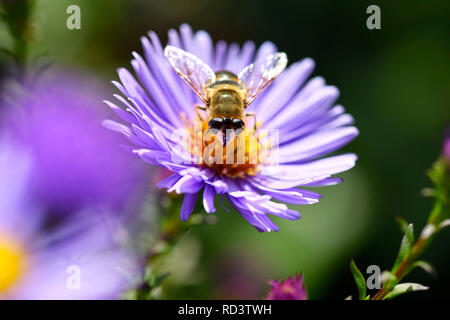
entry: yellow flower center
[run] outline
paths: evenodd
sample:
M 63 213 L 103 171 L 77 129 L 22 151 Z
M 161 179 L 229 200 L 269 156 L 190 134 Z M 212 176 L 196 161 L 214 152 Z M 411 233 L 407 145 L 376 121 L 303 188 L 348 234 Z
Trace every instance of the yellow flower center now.
M 7 293 L 7 291 L 13 287 L 18 281 L 23 274 L 25 269 L 25 254 L 21 247 L 18 243 L 14 242 L 12 238 L 5 235 L 0 232 L 0 296 Z
M 208 130 L 208 124 L 209 118 L 203 121 L 195 120 L 194 125 L 187 123 L 186 126 L 189 132 L 188 139 L 184 141 L 184 145 L 187 145 L 192 155 L 197 159 L 199 165 L 206 166 L 212 169 L 220 176 L 227 176 L 231 178 L 242 178 L 248 175 L 253 175 L 257 174 L 259 165 L 266 162 L 267 157 L 270 146 L 270 142 L 265 142 L 263 138 L 267 137 L 267 132 L 258 130 L 255 131 L 253 126 L 247 127 L 238 136 L 231 131 L 230 141 L 224 145 L 223 140 L 223 134 L 219 132 L 222 136 L 216 135 Z

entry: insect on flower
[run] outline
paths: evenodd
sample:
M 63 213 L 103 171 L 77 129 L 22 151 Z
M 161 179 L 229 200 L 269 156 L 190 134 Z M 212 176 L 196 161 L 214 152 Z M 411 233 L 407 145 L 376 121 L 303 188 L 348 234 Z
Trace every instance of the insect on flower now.
M 254 125 L 256 128 L 256 118 L 254 113 L 246 113 L 245 110 L 254 99 L 275 80 L 275 79 L 285 68 L 287 64 L 287 57 L 285 53 L 279 52 L 270 55 L 263 60 L 258 61 L 247 66 L 236 76 L 233 72 L 222 70 L 214 72 L 209 66 L 196 56 L 176 47 L 168 45 L 165 49 L 164 53 L 172 67 L 176 72 L 193 90 L 207 107 L 197 105 L 195 109 L 205 111 L 209 117 L 208 128 L 222 131 L 224 139 L 224 145 L 226 142 L 227 130 L 233 130 L 238 134 L 242 132 L 245 126 L 244 117 L 255 117 Z M 200 113 L 196 112 L 201 120 L 204 120 Z
M 135 75 L 124 68 L 118 69 L 119 81 L 113 82 L 121 94 L 113 95 L 117 102 L 104 101 L 121 119 L 121 123 L 111 120 L 103 121 L 106 127 L 122 134 L 130 141 L 132 152 L 146 162 L 170 170 L 172 174 L 159 182 L 156 186 L 184 195 L 179 217 L 187 222 L 200 196 L 206 213 L 216 213 L 216 198 L 220 197 L 220 204 L 228 211 L 224 199 L 253 226 L 260 232 L 278 231 L 278 227 L 268 216 L 275 216 L 290 220 L 300 219 L 300 213 L 285 204 L 306 205 L 319 202 L 321 195 L 308 189 L 340 183 L 341 179 L 332 176 L 354 167 L 357 156 L 351 153 L 327 156 L 347 144 L 359 134 L 352 118 L 341 105 L 334 105 L 340 93 L 337 88 L 326 84 L 324 79 L 318 76 L 308 79 L 314 68 L 314 60 L 307 58 L 287 66 L 287 57 L 271 42 L 265 42 L 258 47 L 250 40 L 240 46 L 235 43 L 228 44 L 224 41 L 215 42 L 206 31 L 194 31 L 184 23 L 178 31 L 173 29 L 168 32 L 168 43 L 164 47 L 154 31 L 141 39 L 144 48 L 143 57 L 134 51 L 131 62 Z M 208 140 L 207 132 L 212 132 L 214 140 Z M 227 134 L 237 137 L 231 144 Z

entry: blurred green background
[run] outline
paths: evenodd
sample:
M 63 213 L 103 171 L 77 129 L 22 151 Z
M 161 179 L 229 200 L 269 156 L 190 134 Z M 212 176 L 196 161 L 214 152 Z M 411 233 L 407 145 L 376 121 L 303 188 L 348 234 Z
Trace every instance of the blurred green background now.
M 173 275 L 166 289 L 169 298 L 260 298 L 266 294 L 268 278 L 281 278 L 302 271 L 311 298 L 342 299 L 356 291 L 348 266 L 352 256 L 364 273 L 368 265 L 376 264 L 385 270 L 393 263 L 401 237 L 394 218 L 399 215 L 416 224 L 416 230 L 423 226 L 431 206 L 431 200 L 419 196 L 420 189 L 430 185 L 424 173 L 440 153 L 443 129 L 450 119 L 450 1 L 337 1 L 325 0 L 311 1 L 293 0 L 283 1 L 239 0 L 144 0 L 39 0 L 34 14 L 34 36 L 32 46 L 32 57 L 45 53 L 46 59 L 61 65 L 86 70 L 105 80 L 105 86 L 113 89 L 108 82 L 116 78 L 116 68 L 123 66 L 130 68 L 131 51 L 142 52 L 139 38 L 149 30 L 156 31 L 164 43 L 167 39 L 167 30 L 188 22 L 194 30 L 205 29 L 217 40 L 242 43 L 250 39 L 259 44 L 266 40 L 274 41 L 280 50 L 286 52 L 291 62 L 310 56 L 316 61 L 315 75 L 320 75 L 341 90 L 339 101 L 354 116 L 361 135 L 344 150 L 358 153 L 359 159 L 356 168 L 343 175 L 345 181 L 342 185 L 320 189 L 324 196 L 320 204 L 300 207 L 303 218 L 296 222 L 275 221 L 281 227 L 279 233 L 259 234 L 236 213 L 218 212 L 218 223 L 211 226 L 198 226 L 184 237 L 165 266 Z M 439 273 L 434 278 L 418 270 L 408 277 L 431 287 L 431 291 L 408 295 L 404 298 L 450 298 L 450 232 L 444 231 L 425 255 Z M 368 30 L 366 26 L 366 9 L 371 3 L 381 6 L 381 30 Z M 81 30 L 67 30 L 66 25 L 66 9 L 72 3 L 81 7 Z M 10 40 L 1 26 L 0 41 L 5 44 Z

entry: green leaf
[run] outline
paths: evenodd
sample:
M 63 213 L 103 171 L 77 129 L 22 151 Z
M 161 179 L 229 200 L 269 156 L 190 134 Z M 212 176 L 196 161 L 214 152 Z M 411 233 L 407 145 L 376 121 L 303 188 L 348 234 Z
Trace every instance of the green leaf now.
M 447 219 L 443 221 L 439 224 L 439 230 L 441 230 L 442 229 L 450 226 L 450 219 Z
M 411 244 L 414 243 L 414 239 L 413 224 L 408 224 L 406 220 L 399 216 L 396 219 L 400 227 L 400 228 L 407 237 L 409 241 Z
M 155 288 L 161 285 L 163 281 L 169 274 L 170 273 L 166 273 L 158 274 L 149 266 L 147 266 L 145 270 L 144 276 L 144 280 L 148 285 L 151 288 Z
M 154 277 L 150 283 L 150 286 L 153 288 L 159 287 L 162 283 L 169 275 L 169 273 L 162 273 L 164 274 L 157 275 Z
M 388 300 L 398 296 L 405 293 L 417 291 L 424 291 L 429 289 L 429 287 L 424 286 L 420 284 L 414 283 L 403 283 L 395 286 L 391 292 L 384 297 L 384 300 Z
M 422 269 L 429 274 L 435 274 L 435 270 L 434 269 L 428 262 L 420 260 L 419 260 L 415 262 L 414 262 L 412 266 L 412 270 L 414 268 L 420 268 Z
M 397 278 L 392 272 L 385 270 L 387 271 L 383 271 L 381 276 L 383 284 L 384 283 L 386 283 L 390 281 L 396 281 L 397 279 Z
M 398 221 L 400 227 L 404 234 L 403 238 L 402 239 L 399 251 L 393 267 L 391 271 L 395 273 L 395 272 L 403 260 L 404 259 L 408 256 L 412 248 L 414 243 L 413 224 L 408 224 L 403 218 L 399 217 L 397 217 L 397 223 Z
M 430 224 L 429 222 L 423 229 L 420 236 L 423 240 L 427 240 L 433 236 L 434 236 L 438 229 L 434 224 Z
M 352 259 L 350 264 L 350 268 L 357 286 L 359 295 L 359 300 L 364 300 L 366 296 L 366 283 L 365 279 L 360 271 L 356 265 L 354 260 Z
M 398 280 L 397 277 L 391 272 L 386 270 L 382 272 L 381 276 L 381 280 L 384 288 L 388 290 L 390 290 L 397 284 Z
M 147 283 L 149 283 L 151 280 L 153 276 L 153 270 L 148 264 L 145 268 L 144 273 L 144 281 Z

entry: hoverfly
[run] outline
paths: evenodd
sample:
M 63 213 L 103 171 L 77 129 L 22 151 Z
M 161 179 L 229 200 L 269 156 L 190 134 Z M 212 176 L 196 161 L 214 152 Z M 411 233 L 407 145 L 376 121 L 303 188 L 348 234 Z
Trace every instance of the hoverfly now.
M 169 45 L 165 47 L 164 53 L 170 64 L 175 71 L 191 88 L 197 96 L 201 99 L 205 106 L 197 106 L 197 108 L 207 112 L 209 119 L 208 124 L 209 128 L 218 130 L 225 134 L 226 129 L 236 130 L 241 132 L 245 126 L 244 118 L 251 116 L 255 117 L 255 115 L 246 113 L 245 110 L 263 90 L 267 88 L 285 68 L 287 64 L 287 55 L 282 52 L 275 53 L 268 56 L 264 59 L 251 64 L 246 67 L 237 75 L 231 72 L 223 70 L 214 72 L 209 66 L 196 56 L 176 47 Z M 256 129 L 256 118 L 254 124 Z

